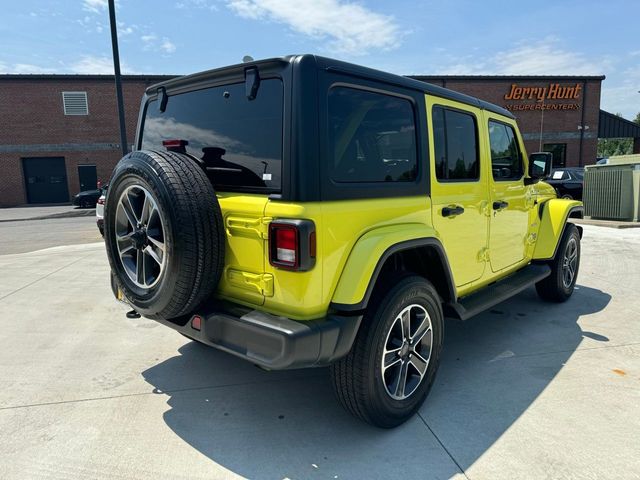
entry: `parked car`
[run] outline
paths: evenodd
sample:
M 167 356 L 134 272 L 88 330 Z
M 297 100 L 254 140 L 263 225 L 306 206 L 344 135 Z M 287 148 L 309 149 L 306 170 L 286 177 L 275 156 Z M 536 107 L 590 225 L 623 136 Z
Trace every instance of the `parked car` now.
M 559 198 L 582 200 L 583 193 L 584 173 L 584 168 L 560 168 L 553 170 L 550 176 L 545 181 L 555 189 Z
M 74 196 L 72 201 L 73 205 L 77 206 L 81 208 L 94 208 L 98 200 L 102 194 L 102 189 L 91 190 L 83 191 L 79 193 Z
M 101 234 L 104 238 L 104 207 L 108 185 L 107 183 L 102 189 L 102 193 L 97 201 L 96 208 L 96 218 L 97 226 Z
M 121 159 L 112 175 L 104 212 L 105 241 L 114 295 L 140 313 L 193 339 L 271 370 L 329 366 L 338 401 L 352 414 L 376 426 L 390 428 L 405 422 L 421 407 L 434 380 L 441 355 L 445 315 L 465 320 L 534 285 L 541 299 L 562 303 L 572 296 L 579 268 L 581 228 L 566 219 L 583 215 L 581 202 L 557 199 L 554 190 L 541 180 L 549 171 L 548 158 L 529 163 L 514 115 L 502 107 L 427 83 L 313 55 L 300 55 L 246 63 L 169 80 L 146 89 L 134 151 Z

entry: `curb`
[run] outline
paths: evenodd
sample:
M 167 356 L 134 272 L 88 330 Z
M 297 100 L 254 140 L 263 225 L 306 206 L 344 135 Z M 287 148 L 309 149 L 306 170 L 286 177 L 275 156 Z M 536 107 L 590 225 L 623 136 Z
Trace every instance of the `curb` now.
M 4 219 L 0 219 L 0 223 L 9 222 L 27 221 L 34 220 L 40 220 L 62 218 L 67 218 L 89 216 L 95 216 L 95 209 L 75 209 L 67 212 L 63 212 L 52 214 L 33 217 L 22 218 Z
M 586 225 L 618 229 L 631 229 L 640 228 L 640 222 L 606 220 L 592 219 L 586 219 L 570 218 L 569 220 L 577 224 L 582 225 Z

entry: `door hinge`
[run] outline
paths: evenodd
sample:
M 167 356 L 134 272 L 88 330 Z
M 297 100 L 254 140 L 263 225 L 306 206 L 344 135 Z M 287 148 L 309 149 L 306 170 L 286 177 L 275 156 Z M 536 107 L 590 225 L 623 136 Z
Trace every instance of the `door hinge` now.
M 269 225 L 273 218 L 269 217 L 252 218 L 229 216 L 226 220 L 226 225 L 227 231 L 230 236 L 247 236 L 256 237 L 267 240 L 269 232 Z
M 484 248 L 479 251 L 478 256 L 478 262 L 489 262 L 490 260 L 490 253 L 488 248 Z
M 229 283 L 230 284 L 237 287 L 253 291 L 267 297 L 272 297 L 274 293 L 274 282 L 272 274 L 258 274 L 236 270 L 229 269 L 226 276 Z

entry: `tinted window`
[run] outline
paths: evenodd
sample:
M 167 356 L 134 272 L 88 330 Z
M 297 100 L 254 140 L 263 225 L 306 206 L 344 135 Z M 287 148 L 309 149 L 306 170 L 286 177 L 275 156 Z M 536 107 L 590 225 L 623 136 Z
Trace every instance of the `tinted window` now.
M 439 107 L 434 107 L 432 112 L 436 174 L 438 180 L 477 180 L 479 176 L 479 168 L 477 144 L 477 132 L 475 119 L 472 115 Z
M 502 181 L 511 180 L 519 180 L 523 175 L 523 170 L 522 163 L 515 133 L 512 127 L 502 123 L 489 121 L 489 129 L 492 165 L 492 171 L 494 180 Z
M 163 149 L 162 140 L 188 140 L 187 151 L 204 162 L 216 188 L 223 190 L 246 189 L 277 191 L 281 185 L 283 113 L 283 89 L 281 80 L 277 79 L 262 80 L 256 98 L 251 101 L 247 100 L 244 83 L 223 86 L 190 92 L 169 97 L 165 112 L 159 112 L 156 101 L 150 103 L 147 109 L 141 148 Z
M 343 87 L 335 87 L 330 90 L 328 99 L 329 131 L 329 150 L 331 178 L 337 182 L 405 182 L 414 181 L 417 177 L 417 163 L 416 132 L 413 108 L 410 101 L 391 96 Z

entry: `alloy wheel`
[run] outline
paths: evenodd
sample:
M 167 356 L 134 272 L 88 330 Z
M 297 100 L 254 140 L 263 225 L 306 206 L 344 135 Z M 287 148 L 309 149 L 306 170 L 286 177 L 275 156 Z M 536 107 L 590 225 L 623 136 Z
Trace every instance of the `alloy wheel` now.
M 563 257 L 562 268 L 563 286 L 566 288 L 570 288 L 575 278 L 577 268 L 578 256 L 578 248 L 576 239 L 572 236 L 567 243 Z
M 153 195 L 146 189 L 139 185 L 131 185 L 123 192 L 118 200 L 115 217 L 115 233 L 119 259 L 129 279 L 138 287 L 148 289 L 156 285 L 162 277 L 167 263 L 167 257 L 165 241 L 165 231 L 159 207 Z
M 430 316 L 423 306 L 417 304 L 413 304 L 404 308 L 396 317 L 388 333 L 384 346 L 381 364 L 383 384 L 388 395 L 395 400 L 404 400 L 416 391 L 424 378 L 428 369 L 433 343 L 433 330 Z

